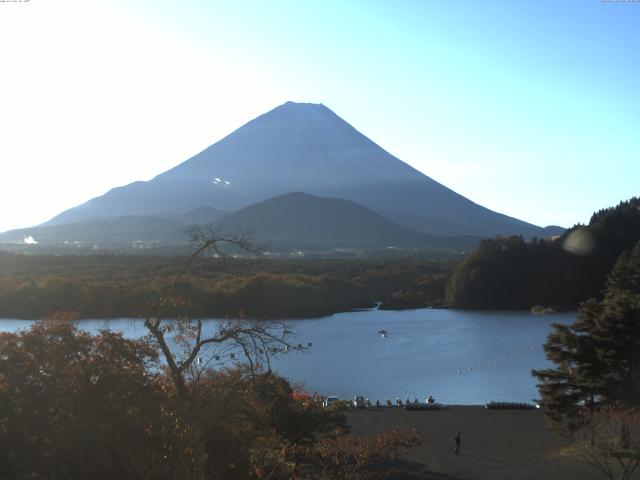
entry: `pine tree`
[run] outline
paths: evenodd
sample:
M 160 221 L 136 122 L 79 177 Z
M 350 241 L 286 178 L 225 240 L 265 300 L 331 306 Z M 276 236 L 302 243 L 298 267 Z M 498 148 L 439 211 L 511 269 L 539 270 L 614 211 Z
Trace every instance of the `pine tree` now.
M 598 352 L 604 380 L 602 395 L 611 403 L 616 402 L 621 407 L 628 408 L 640 405 L 640 242 L 632 252 L 623 254 L 609 276 L 601 313 L 592 332 L 595 342 L 599 345 Z
M 556 364 L 555 368 L 531 372 L 540 380 L 539 388 L 546 416 L 554 430 L 567 434 L 582 424 L 585 415 L 604 405 L 624 409 L 640 406 L 640 241 L 632 251 L 621 255 L 608 277 L 603 301 L 590 300 L 581 304 L 576 321 L 571 326 L 555 324 L 544 347 L 548 359 Z

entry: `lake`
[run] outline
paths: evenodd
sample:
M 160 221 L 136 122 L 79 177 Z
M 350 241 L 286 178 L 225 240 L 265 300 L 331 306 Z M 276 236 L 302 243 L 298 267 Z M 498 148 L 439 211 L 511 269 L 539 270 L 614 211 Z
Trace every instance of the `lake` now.
M 539 396 L 530 370 L 550 366 L 541 348 L 553 323 L 569 324 L 575 320 L 575 313 L 539 316 L 519 311 L 473 311 L 430 309 L 399 311 L 371 310 L 341 313 L 322 318 L 286 321 L 295 329 L 294 343 L 313 344 L 307 352 L 292 352 L 274 364 L 274 369 L 294 382 L 303 384 L 306 391 L 348 398 L 361 394 L 373 402 L 397 397 L 423 400 L 431 394 L 437 402 L 448 404 L 482 404 L 492 400 L 499 401 L 529 402 Z M 102 320 L 86 320 L 77 322 L 82 329 L 95 330 L 107 325 L 114 330 L 122 331 L 131 338 L 146 334 L 141 320 L 116 319 L 106 322 Z M 0 320 L 0 330 L 11 331 L 26 327 L 30 322 L 19 320 Z M 389 331 L 386 338 L 379 334 L 380 329 Z M 216 320 L 211 320 L 208 327 L 215 328 Z

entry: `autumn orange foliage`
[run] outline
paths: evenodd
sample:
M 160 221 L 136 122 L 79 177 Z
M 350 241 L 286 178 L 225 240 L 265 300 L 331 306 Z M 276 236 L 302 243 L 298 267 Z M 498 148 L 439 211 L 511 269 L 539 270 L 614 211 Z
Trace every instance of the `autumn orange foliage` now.
M 416 432 L 389 432 L 374 438 L 355 438 L 351 436 L 344 414 L 336 408 L 324 408 L 300 392 L 295 392 L 286 380 L 268 371 L 260 373 L 240 366 L 225 370 L 207 370 L 187 384 L 187 396 L 179 395 L 170 375 L 166 375 L 155 345 L 145 340 L 131 340 L 107 330 L 92 335 L 77 328 L 63 319 L 39 323 L 24 331 L 0 334 L 0 479 L 177 479 L 216 479 L 365 478 L 378 472 L 377 463 L 421 442 Z

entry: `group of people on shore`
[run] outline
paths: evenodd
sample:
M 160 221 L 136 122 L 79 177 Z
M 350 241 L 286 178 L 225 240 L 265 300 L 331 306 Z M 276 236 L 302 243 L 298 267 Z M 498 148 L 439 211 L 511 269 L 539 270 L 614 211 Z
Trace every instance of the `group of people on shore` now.
M 395 406 L 401 408 L 412 405 L 420 404 L 419 400 L 416 397 L 412 403 L 408 397 L 404 403 L 398 396 L 395 401 Z M 461 437 L 460 431 L 458 431 L 454 437 L 455 447 L 453 454 L 460 455 Z M 314 401 L 326 403 L 327 398 L 338 400 L 336 397 L 326 397 L 321 395 L 317 392 L 315 392 L 312 397 Z M 432 395 L 426 397 L 424 404 L 429 405 L 435 405 L 435 400 Z M 372 408 L 371 400 L 367 399 L 364 399 L 364 408 Z M 391 408 L 393 405 L 391 399 L 387 398 L 384 407 Z M 377 408 L 382 408 L 383 406 L 379 399 L 376 399 L 375 406 Z M 362 400 L 362 397 L 355 397 L 358 399 Z
M 408 397 L 404 402 L 399 396 L 395 400 L 395 406 L 402 408 L 408 405 L 421 405 L 420 401 L 416 397 L 412 402 Z M 375 405 L 376 408 L 389 407 L 393 407 L 394 405 L 391 400 L 392 399 L 387 398 L 384 404 L 380 402 L 380 400 L 376 398 Z M 326 398 L 330 398 L 319 394 L 318 392 L 315 392 L 312 397 L 314 401 L 319 402 L 324 402 Z M 435 400 L 432 395 L 428 395 L 425 400 L 423 404 L 431 405 L 435 405 Z M 367 398 L 364 401 L 364 406 L 367 408 L 373 408 L 374 404 Z

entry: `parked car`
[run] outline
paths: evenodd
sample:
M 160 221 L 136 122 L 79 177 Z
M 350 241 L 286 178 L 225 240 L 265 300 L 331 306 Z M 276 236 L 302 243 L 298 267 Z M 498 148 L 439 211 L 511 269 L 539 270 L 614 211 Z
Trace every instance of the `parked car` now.
M 364 397 L 362 396 L 355 396 L 352 402 L 353 407 L 362 409 L 366 408 L 366 402 Z
M 323 401 L 323 407 L 328 407 L 339 400 L 337 396 L 327 396 Z

